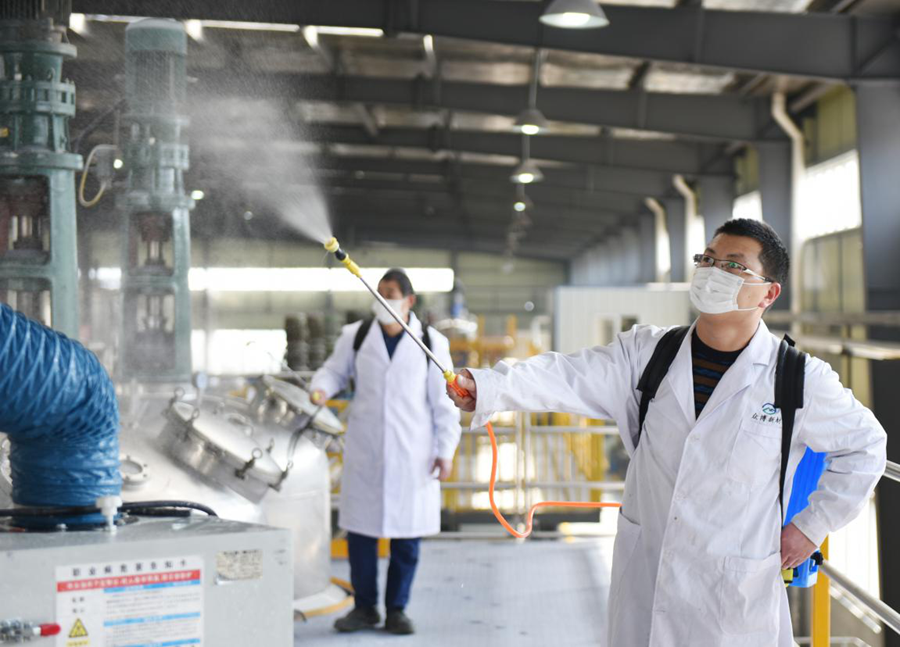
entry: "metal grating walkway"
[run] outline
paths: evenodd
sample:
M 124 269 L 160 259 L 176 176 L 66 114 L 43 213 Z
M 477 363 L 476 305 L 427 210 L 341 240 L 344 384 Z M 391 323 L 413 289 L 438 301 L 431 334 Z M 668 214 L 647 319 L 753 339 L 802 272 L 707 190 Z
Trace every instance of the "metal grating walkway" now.
M 541 646 L 562 645 L 569 647 L 605 645 L 606 610 L 613 539 L 512 542 L 432 540 L 423 543 L 422 556 L 411 603 L 407 611 L 417 625 L 417 634 L 411 637 L 400 637 L 387 634 L 382 630 L 343 635 L 334 632 L 332 625 L 338 615 L 314 618 L 295 624 L 295 645 L 306 647 L 353 645 L 379 646 L 416 645 L 466 647 Z M 333 568 L 335 577 L 350 579 L 347 562 L 336 561 Z M 386 564 L 383 560 L 380 570 L 380 585 L 383 593 Z

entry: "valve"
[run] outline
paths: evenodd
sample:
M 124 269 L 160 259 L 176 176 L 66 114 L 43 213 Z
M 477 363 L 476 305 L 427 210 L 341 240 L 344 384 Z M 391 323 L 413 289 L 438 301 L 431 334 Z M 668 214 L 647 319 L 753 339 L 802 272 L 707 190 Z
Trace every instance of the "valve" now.
M 61 633 L 61 626 L 55 623 L 41 623 L 16 619 L 0 621 L 0 644 L 10 644 L 15 643 L 30 642 L 38 638 L 55 636 Z

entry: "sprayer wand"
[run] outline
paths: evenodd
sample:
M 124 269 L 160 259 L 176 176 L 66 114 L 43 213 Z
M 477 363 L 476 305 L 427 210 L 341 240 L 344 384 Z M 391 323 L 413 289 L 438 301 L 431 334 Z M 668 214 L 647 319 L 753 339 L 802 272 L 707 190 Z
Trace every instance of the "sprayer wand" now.
M 472 396 L 469 392 L 458 384 L 458 376 L 450 368 L 445 368 L 423 341 L 419 339 L 391 306 L 364 278 L 359 267 L 340 246 L 336 238 L 331 238 L 324 245 L 325 249 L 332 254 L 353 274 L 358 277 L 376 300 L 381 304 L 438 368 L 451 388 L 462 398 Z M 496 504 L 494 495 L 498 464 L 498 448 L 495 434 L 491 423 L 487 422 L 485 426 L 488 432 L 492 450 L 492 466 L 489 484 L 489 500 L 492 512 L 500 524 L 514 537 L 523 539 L 530 535 L 533 529 L 534 514 L 538 508 L 548 507 L 595 508 L 612 508 L 619 507 L 620 503 L 602 502 L 574 502 L 544 501 L 532 505 L 527 514 L 527 523 L 523 532 L 517 531 L 504 517 Z
M 336 238 L 331 238 L 324 245 L 325 249 L 332 254 L 353 274 L 360 280 L 372 295 L 390 314 L 409 336 L 421 349 L 432 362 L 439 368 L 445 379 L 457 393 L 461 397 L 468 397 L 468 392 L 457 384 L 457 375 L 451 370 L 443 366 L 436 356 L 418 336 L 414 334 L 408 325 L 386 300 L 364 277 L 359 267 L 340 246 Z

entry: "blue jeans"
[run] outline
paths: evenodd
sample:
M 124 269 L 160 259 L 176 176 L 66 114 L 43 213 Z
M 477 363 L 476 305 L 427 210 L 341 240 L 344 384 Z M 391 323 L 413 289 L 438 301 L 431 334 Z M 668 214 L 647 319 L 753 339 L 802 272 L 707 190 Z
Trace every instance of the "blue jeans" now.
M 378 601 L 378 539 L 354 533 L 348 532 L 347 538 L 351 577 L 351 583 L 355 592 L 355 606 L 361 608 L 367 607 L 374 608 Z M 390 558 L 385 596 L 385 606 L 388 611 L 404 609 L 408 603 L 419 557 L 420 537 L 411 539 L 392 539 L 390 543 Z

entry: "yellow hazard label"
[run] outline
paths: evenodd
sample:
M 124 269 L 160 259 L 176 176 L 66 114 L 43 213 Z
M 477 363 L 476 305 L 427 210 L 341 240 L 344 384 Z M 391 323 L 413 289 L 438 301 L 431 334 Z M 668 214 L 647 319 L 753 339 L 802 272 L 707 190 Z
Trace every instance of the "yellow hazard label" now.
M 76 619 L 74 624 L 68 635 L 69 638 L 80 638 L 87 637 L 88 633 L 84 625 L 80 619 Z

